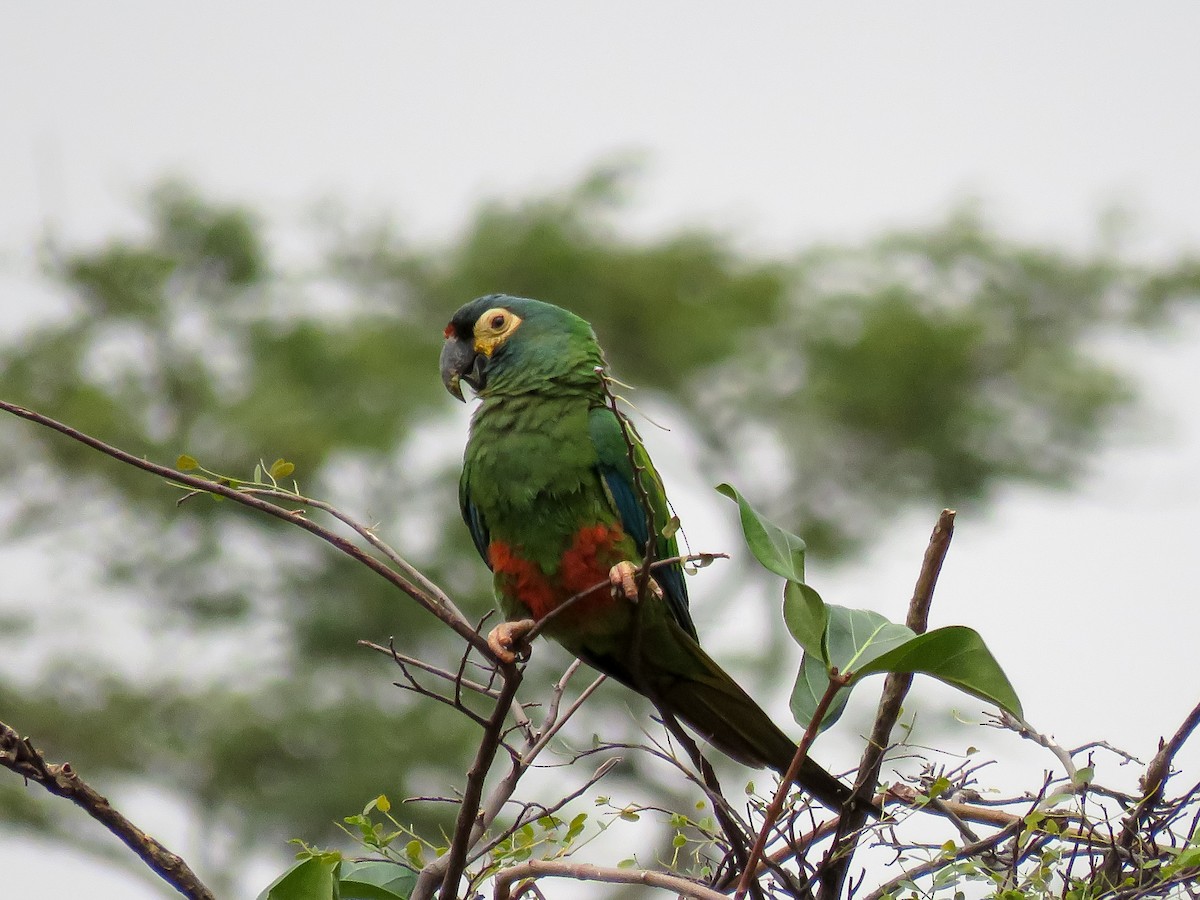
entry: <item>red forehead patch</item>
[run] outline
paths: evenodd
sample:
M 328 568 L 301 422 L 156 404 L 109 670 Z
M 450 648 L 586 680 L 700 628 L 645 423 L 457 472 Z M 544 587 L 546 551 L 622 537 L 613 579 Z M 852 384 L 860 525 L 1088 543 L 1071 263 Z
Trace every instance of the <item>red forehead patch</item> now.
M 452 337 L 455 333 L 453 323 L 449 323 L 444 330 L 444 337 L 448 339 Z

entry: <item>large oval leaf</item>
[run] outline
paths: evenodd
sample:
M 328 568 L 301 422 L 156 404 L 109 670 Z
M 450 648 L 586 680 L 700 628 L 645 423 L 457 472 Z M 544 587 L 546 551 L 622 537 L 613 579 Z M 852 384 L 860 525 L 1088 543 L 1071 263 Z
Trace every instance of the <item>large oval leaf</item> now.
M 793 690 L 790 703 L 792 712 L 798 723 L 807 727 L 829 683 L 829 670 L 834 667 L 840 672 L 857 672 L 874 660 L 912 639 L 915 634 L 905 626 L 892 623 L 880 614 L 869 610 L 854 610 L 834 605 L 824 605 L 828 615 L 828 625 L 825 632 L 825 659 L 806 650 Z M 851 684 L 840 688 L 819 726 L 821 731 L 837 721 L 846 703 Z
M 829 619 L 829 612 L 824 602 L 817 592 L 808 585 L 789 580 L 785 584 L 783 606 L 784 621 L 793 637 L 806 653 L 812 654 L 822 662 L 826 663 L 825 635 Z
M 346 861 L 340 866 L 338 883 L 341 900 L 408 900 L 417 882 L 417 874 L 413 869 L 398 863 L 384 860 Z
M 747 545 L 757 560 L 770 571 L 786 579 L 800 583 L 804 582 L 804 559 L 806 544 L 801 538 L 782 529 L 760 515 L 737 490 L 727 483 L 717 485 L 717 491 L 735 501 L 739 508 L 741 524 Z
M 321 854 L 300 860 L 279 877 L 259 895 L 258 900 L 337 900 L 337 871 L 340 863 L 338 854 Z
M 829 684 L 829 677 L 825 662 L 820 657 L 805 651 L 790 699 L 790 707 L 796 722 L 806 729 L 814 716 L 818 705 Z M 817 732 L 824 731 L 835 723 L 843 712 L 849 696 L 849 687 L 841 687 L 829 705 Z
M 881 655 L 877 656 L 856 671 L 861 676 L 882 672 L 909 672 L 926 674 L 1001 708 L 1019 717 L 1023 717 L 1021 704 L 1010 682 L 978 633 L 964 626 L 948 626 L 917 636 Z

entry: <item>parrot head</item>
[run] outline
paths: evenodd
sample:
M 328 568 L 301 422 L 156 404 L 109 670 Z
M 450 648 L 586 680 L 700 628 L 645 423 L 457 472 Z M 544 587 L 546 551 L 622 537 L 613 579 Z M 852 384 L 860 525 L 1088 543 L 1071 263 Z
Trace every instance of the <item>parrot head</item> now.
M 535 390 L 552 381 L 585 371 L 594 378 L 594 367 L 603 365 L 603 359 L 591 327 L 587 322 L 569 311 L 545 302 L 499 294 L 491 294 L 471 301 L 458 309 L 444 331 L 446 340 L 440 356 L 440 370 L 443 383 L 451 395 L 465 402 L 460 383 L 465 382 L 479 395 L 514 393 Z

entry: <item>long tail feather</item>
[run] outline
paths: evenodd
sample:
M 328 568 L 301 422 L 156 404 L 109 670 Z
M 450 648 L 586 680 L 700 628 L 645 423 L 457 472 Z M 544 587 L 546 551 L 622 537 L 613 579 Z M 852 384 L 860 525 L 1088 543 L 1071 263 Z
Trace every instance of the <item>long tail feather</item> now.
M 764 710 L 688 635 L 674 626 L 669 649 L 660 643 L 654 653 L 642 655 L 636 674 L 613 658 L 585 660 L 622 681 L 689 726 L 714 747 L 733 759 L 753 768 L 770 768 L 783 775 L 790 766 L 797 749 L 796 743 L 781 730 Z M 824 805 L 835 811 L 840 811 L 851 798 L 851 789 L 809 757 L 804 761 L 797 779 L 797 784 Z M 878 817 L 882 811 L 872 802 L 871 811 Z

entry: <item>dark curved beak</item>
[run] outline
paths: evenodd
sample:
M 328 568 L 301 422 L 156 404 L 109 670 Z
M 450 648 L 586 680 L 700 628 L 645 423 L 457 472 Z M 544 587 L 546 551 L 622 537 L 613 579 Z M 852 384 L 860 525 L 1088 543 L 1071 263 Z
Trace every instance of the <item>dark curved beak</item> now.
M 440 371 L 443 383 L 450 394 L 465 403 L 460 382 L 464 381 L 477 392 L 483 387 L 487 357 L 475 351 L 471 341 L 457 337 L 446 340 L 440 355 Z

